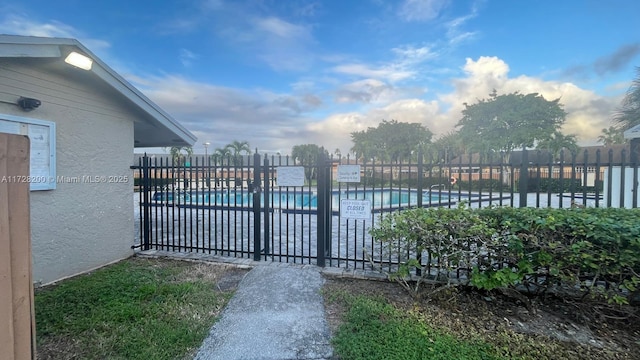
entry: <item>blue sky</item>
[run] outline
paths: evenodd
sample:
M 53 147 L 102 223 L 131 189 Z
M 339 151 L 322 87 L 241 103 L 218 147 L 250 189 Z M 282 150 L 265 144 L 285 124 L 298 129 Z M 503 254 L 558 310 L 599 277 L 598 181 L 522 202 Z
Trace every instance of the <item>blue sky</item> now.
M 640 4 L 637 0 L 529 1 L 493 0 L 466 1 L 440 0 L 234 0 L 110 1 L 106 2 L 28 0 L 0 5 L 0 33 L 76 38 L 200 138 L 193 150 L 204 153 L 203 142 L 210 142 L 209 151 L 235 140 L 248 140 L 252 148 L 287 154 L 294 144 L 314 143 L 346 154 L 352 146 L 349 133 L 377 125 L 382 119 L 422 123 L 438 136 L 453 130 L 465 103 L 473 104 L 495 89 L 500 93 L 537 92 L 549 99 L 560 98 L 568 114 L 563 132 L 577 135 L 582 145 L 594 144 L 603 127 L 611 126 L 611 117 L 640 66 L 640 33 L 637 26 Z

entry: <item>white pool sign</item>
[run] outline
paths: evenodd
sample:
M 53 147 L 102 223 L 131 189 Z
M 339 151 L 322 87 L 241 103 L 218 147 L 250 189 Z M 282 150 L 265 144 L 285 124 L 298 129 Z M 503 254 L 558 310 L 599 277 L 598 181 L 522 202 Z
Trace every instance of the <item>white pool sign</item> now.
M 360 165 L 338 165 L 337 172 L 337 182 L 347 182 L 360 183 L 361 179 Z
M 300 166 L 281 166 L 276 168 L 277 178 L 277 186 L 304 186 L 305 180 L 305 176 L 304 167 Z
M 342 199 L 340 202 L 340 217 L 347 219 L 371 219 L 371 204 L 370 200 L 364 199 Z

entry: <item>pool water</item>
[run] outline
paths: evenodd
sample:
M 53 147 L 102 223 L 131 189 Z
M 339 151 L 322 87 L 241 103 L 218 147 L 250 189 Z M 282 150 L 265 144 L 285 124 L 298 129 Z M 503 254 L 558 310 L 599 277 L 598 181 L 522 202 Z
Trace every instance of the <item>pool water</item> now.
M 177 204 L 194 205 L 227 206 L 248 207 L 253 206 L 253 193 L 247 192 L 239 192 L 227 190 L 217 191 L 195 191 L 183 193 L 163 192 L 157 192 L 152 196 L 155 202 L 172 203 L 177 196 Z M 332 191 L 332 206 L 337 207 L 341 199 L 365 199 L 370 201 L 373 208 L 379 208 L 418 205 L 418 194 L 417 190 L 401 189 L 370 189 L 366 190 L 354 190 Z M 317 207 L 317 193 L 313 191 L 272 191 L 269 195 L 269 205 L 274 208 L 307 209 Z M 423 192 L 423 204 L 449 200 L 448 193 L 433 193 Z M 264 205 L 264 196 L 261 196 L 261 204 Z

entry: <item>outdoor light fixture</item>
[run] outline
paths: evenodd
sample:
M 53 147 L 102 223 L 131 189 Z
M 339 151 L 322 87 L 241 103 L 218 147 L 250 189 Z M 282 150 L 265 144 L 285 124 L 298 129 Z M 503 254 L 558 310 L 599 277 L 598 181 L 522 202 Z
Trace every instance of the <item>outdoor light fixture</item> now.
M 65 58 L 65 62 L 76 67 L 86 70 L 91 70 L 93 60 L 86 56 L 76 52 L 72 52 Z
M 37 99 L 31 98 L 20 97 L 17 102 L 18 106 L 25 111 L 31 111 L 37 108 L 41 105 L 41 101 Z

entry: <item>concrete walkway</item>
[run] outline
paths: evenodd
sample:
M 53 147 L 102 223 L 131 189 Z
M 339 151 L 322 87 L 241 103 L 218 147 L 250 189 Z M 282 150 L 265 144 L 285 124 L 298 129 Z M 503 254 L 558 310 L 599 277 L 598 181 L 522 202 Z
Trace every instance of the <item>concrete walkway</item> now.
M 228 360 L 279 360 L 330 359 L 333 353 L 330 343 L 330 332 L 324 314 L 323 300 L 320 292 L 324 281 L 318 268 L 310 265 L 302 266 L 291 266 L 275 263 L 262 263 L 251 270 L 240 283 L 236 292 L 223 312 L 220 319 L 212 328 L 208 337 L 203 343 L 196 356 L 197 360 L 223 359 Z

